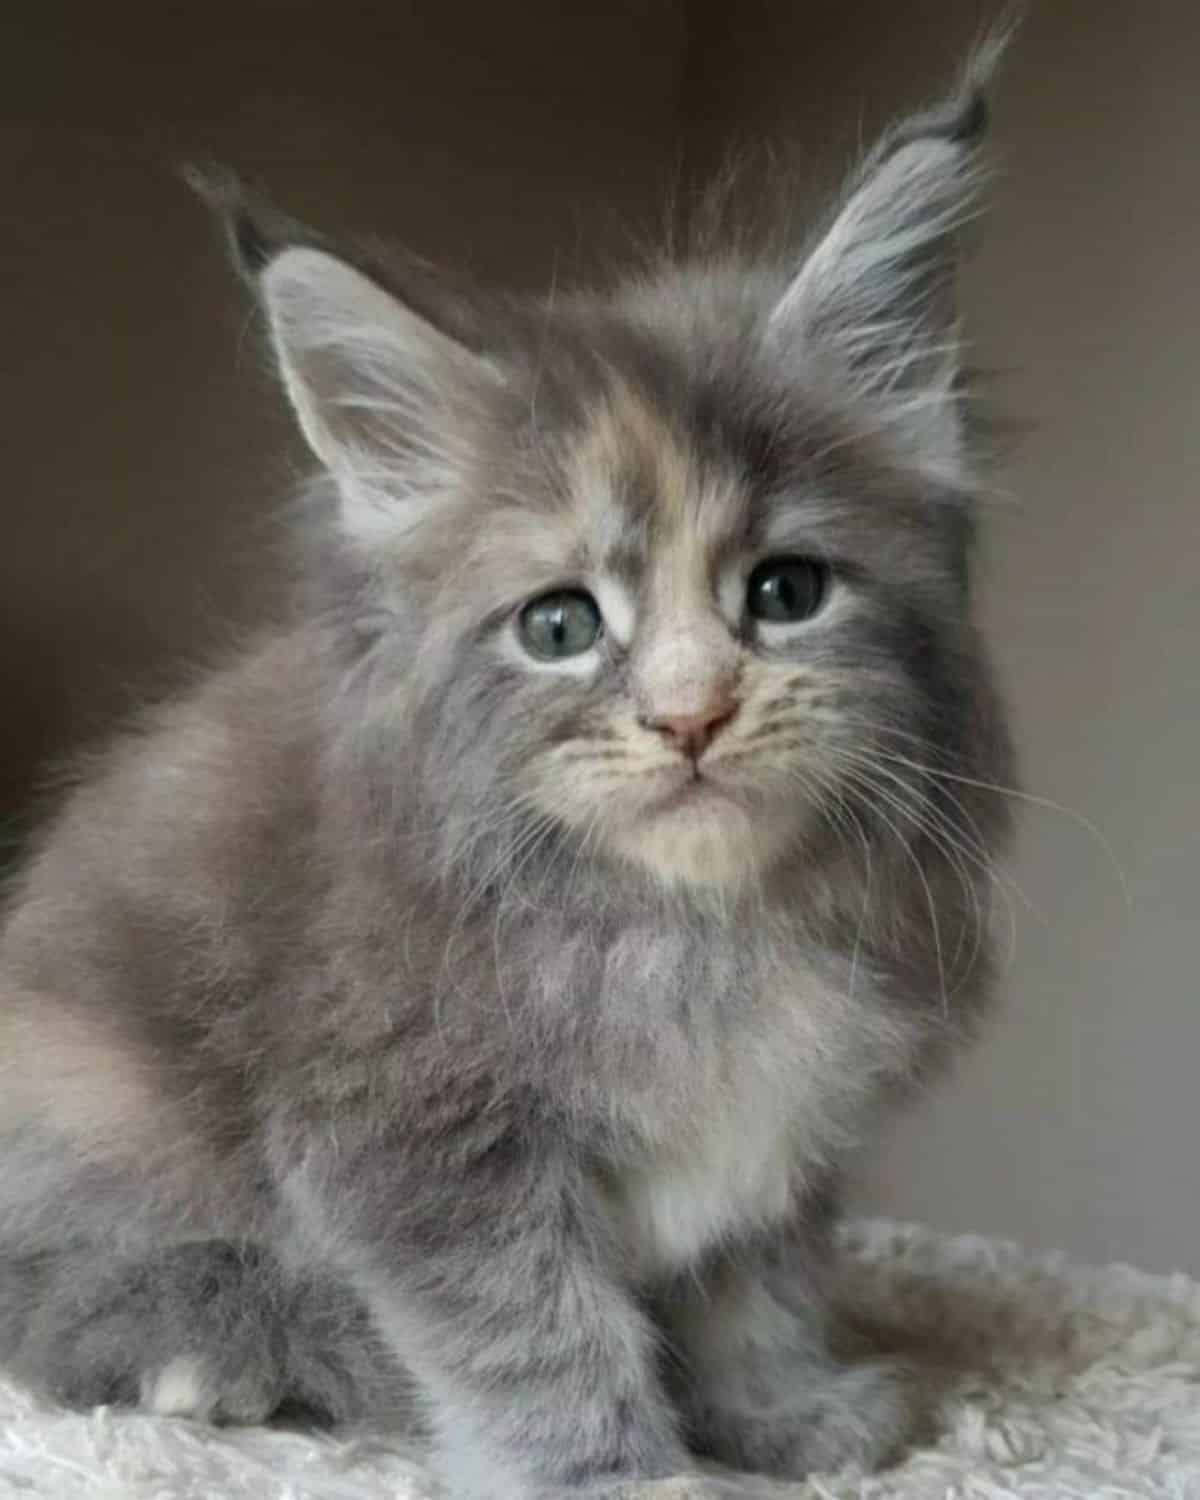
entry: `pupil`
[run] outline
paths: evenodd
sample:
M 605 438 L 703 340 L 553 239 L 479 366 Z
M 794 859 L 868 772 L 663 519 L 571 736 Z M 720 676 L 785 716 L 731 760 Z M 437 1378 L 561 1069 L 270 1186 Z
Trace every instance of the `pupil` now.
M 533 655 L 545 658 L 565 658 L 581 654 L 592 647 L 602 632 L 602 621 L 598 610 L 590 595 L 581 590 L 565 590 L 547 593 L 531 601 L 519 614 L 517 628 L 523 644 Z
M 769 558 L 752 573 L 748 586 L 747 603 L 750 614 L 759 620 L 781 624 L 807 620 L 817 613 L 823 603 L 829 570 L 826 565 L 809 558 Z

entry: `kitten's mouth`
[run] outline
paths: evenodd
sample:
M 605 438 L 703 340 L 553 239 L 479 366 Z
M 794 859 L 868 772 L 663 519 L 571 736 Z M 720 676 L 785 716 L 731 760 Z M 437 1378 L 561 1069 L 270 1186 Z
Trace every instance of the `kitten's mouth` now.
M 710 773 L 696 763 L 686 768 L 680 768 L 680 773 L 672 779 L 672 783 L 652 803 L 651 810 L 656 813 L 670 813 L 707 802 L 721 801 L 728 802 L 733 800 L 728 789 L 720 786 Z

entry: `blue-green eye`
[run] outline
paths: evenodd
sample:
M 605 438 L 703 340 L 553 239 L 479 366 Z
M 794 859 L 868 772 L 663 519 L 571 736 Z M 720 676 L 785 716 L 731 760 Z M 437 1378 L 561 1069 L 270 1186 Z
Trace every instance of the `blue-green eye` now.
M 589 594 L 581 590 L 560 590 L 543 595 L 525 605 L 519 616 L 519 632 L 522 643 L 532 656 L 547 660 L 564 659 L 582 654 L 593 646 L 602 633 L 602 618 L 597 605 Z
M 816 559 L 783 556 L 766 559 L 755 567 L 749 578 L 747 588 L 747 610 L 754 619 L 770 624 L 786 624 L 804 621 L 818 613 L 827 598 L 831 576 L 828 565 Z

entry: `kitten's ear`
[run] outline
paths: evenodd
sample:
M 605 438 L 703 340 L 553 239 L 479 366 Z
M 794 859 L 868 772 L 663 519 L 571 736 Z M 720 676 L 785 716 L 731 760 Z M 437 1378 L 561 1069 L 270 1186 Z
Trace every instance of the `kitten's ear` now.
M 459 474 L 456 437 L 470 402 L 501 379 L 497 366 L 473 346 L 477 334 L 464 308 L 437 296 L 432 278 L 414 262 L 414 288 L 396 289 L 370 271 L 339 256 L 309 232 L 249 199 L 227 178 L 199 188 L 221 211 L 234 260 L 264 309 L 282 379 L 308 444 L 339 486 L 346 530 L 367 540 L 405 528 L 415 507 L 424 507 L 454 486 Z
M 854 176 L 836 212 L 772 312 L 768 334 L 786 358 L 814 363 L 862 400 L 871 418 L 889 430 L 917 466 L 952 485 L 965 478 L 960 353 L 955 293 L 959 230 L 974 214 L 985 178 L 980 152 L 988 121 L 987 88 L 1008 38 L 997 33 L 975 51 L 958 92 L 940 106 L 903 122 L 884 137 Z

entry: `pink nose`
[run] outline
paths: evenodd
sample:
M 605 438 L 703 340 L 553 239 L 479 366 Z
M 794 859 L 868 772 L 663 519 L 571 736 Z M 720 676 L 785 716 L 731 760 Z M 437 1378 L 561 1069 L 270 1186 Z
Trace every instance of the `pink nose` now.
M 648 717 L 642 721 L 646 726 L 658 732 L 684 754 L 695 760 L 699 759 L 718 732 L 730 722 L 737 712 L 737 701 L 724 695 L 697 713 Z

